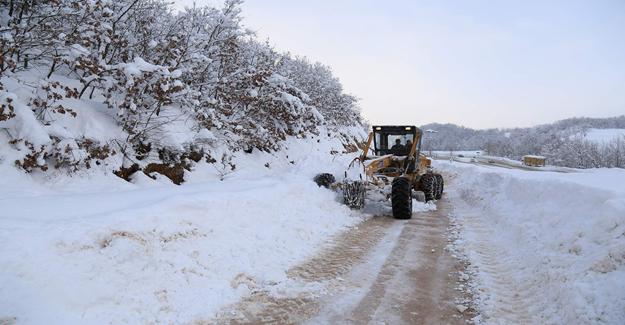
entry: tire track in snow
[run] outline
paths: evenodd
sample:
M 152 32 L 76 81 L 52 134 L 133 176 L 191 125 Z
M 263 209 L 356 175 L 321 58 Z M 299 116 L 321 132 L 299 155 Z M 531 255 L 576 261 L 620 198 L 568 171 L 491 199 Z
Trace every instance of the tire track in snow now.
M 448 203 L 444 200 L 437 203 L 438 211 L 417 214 L 410 220 L 406 221 L 400 235 L 373 283 L 364 297 L 352 308 L 347 308 L 348 312 L 337 310 L 325 318 L 328 322 L 320 320 L 319 323 L 380 324 L 464 324 L 476 315 L 471 307 L 460 314 L 456 308 L 456 303 L 469 297 L 453 288 L 460 283 L 458 273 L 464 269 L 462 264 L 445 249 L 448 243 L 446 234 L 448 230 L 448 220 L 446 216 L 450 208 Z
M 519 261 L 512 260 L 504 250 L 496 246 L 490 239 L 494 237 L 492 231 L 488 226 L 488 221 L 484 214 L 492 212 L 487 209 L 477 212 L 471 212 L 472 208 L 462 207 L 455 212 L 462 215 L 456 219 L 461 220 L 461 232 L 472 235 L 473 241 L 465 241 L 462 249 L 469 259 L 478 276 L 477 292 L 482 300 L 480 313 L 485 324 L 537 324 L 530 308 L 534 292 L 530 290 L 529 286 L 520 286 L 514 277 L 515 271 Z M 470 207 L 476 205 L 479 200 L 468 193 L 459 193 L 453 190 L 451 194 L 458 202 L 464 201 L 459 206 L 466 204 Z
M 299 278 L 309 282 L 317 282 L 334 279 L 350 271 L 354 265 L 362 260 L 366 255 L 380 240 L 385 235 L 386 231 L 393 223 L 393 219 L 385 217 L 373 217 L 362 223 L 353 230 L 342 234 L 340 238 L 336 239 L 333 246 L 325 250 L 305 263 L 290 270 L 287 274 L 293 278 Z
M 489 296 L 495 301 L 487 303 L 493 307 L 483 314 L 484 320 L 489 323 L 500 324 L 535 324 L 529 309 L 530 304 L 528 302 L 531 298 L 528 291 L 524 288 L 517 285 L 513 277 L 514 271 L 513 263 L 506 258 L 506 253 L 489 242 L 490 232 L 479 225 L 479 218 L 469 216 L 466 219 L 473 232 L 481 238 L 480 242 L 469 246 L 469 250 L 474 251 L 473 258 L 474 263 L 480 266 L 479 272 L 484 273 L 481 277 L 483 290 L 488 290 Z
M 332 286 L 341 281 L 341 277 L 350 271 L 357 264 L 363 261 L 371 249 L 375 247 L 394 223 L 393 218 L 383 217 L 373 217 L 334 238 L 331 245 L 306 262 L 287 271 L 288 278 L 303 284 L 320 282 L 329 284 L 330 290 Z M 200 320 L 193 324 L 295 324 L 304 322 L 319 312 L 319 292 L 311 291 L 298 294 L 294 296 L 280 297 L 273 296 L 269 289 L 253 288 L 252 294 L 233 306 L 227 307 L 212 320 L 206 321 Z
M 461 282 L 459 275 L 464 273 L 466 267 L 447 250 L 450 204 L 439 200 L 439 211 L 416 213 L 411 220 L 403 221 L 395 220 L 390 217 L 373 217 L 335 238 L 332 244 L 307 261 L 291 269 L 287 273 L 292 282 L 291 293 L 278 293 L 271 288 L 260 288 L 251 283 L 252 293 L 238 303 L 225 308 L 216 318 L 208 321 L 199 321 L 194 324 L 298 324 L 306 322 L 313 324 L 377 324 L 381 323 L 400 324 L 465 324 L 476 315 L 471 302 L 470 293 L 457 290 Z M 467 304 L 470 308 L 460 313 L 457 309 L 458 304 Z

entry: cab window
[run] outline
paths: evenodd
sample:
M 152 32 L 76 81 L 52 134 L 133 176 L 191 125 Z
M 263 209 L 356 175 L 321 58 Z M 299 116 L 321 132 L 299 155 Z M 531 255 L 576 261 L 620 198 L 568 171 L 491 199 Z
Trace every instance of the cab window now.
M 395 134 L 379 133 L 375 133 L 375 147 L 376 155 L 385 155 L 391 153 L 391 149 L 399 138 L 401 145 L 405 146 L 408 141 L 414 141 L 414 134 Z
M 407 134 L 403 135 L 388 135 L 388 139 L 387 141 L 388 145 L 392 147 L 396 142 L 397 139 L 399 139 L 401 144 L 404 145 L 406 145 L 407 141 L 413 141 L 413 135 L 411 134 Z

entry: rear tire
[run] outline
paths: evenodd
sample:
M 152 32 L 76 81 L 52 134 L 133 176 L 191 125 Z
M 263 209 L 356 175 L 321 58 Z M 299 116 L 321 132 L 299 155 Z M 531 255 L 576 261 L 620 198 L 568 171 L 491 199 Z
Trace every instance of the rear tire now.
M 420 189 L 424 192 L 425 196 L 425 202 L 431 201 L 436 199 L 437 193 L 437 180 L 434 174 L 427 173 L 422 176 L 419 181 L 420 185 Z
M 436 200 L 440 200 L 444 191 L 444 180 L 441 174 L 436 174 L 435 175 L 437 182 L 437 187 Z
M 406 178 L 400 177 L 394 179 L 392 183 L 392 191 L 391 196 L 393 217 L 396 219 L 410 219 L 412 216 L 412 187 L 411 182 Z
M 331 184 L 332 184 L 336 181 L 335 177 L 331 174 L 327 173 L 323 173 L 316 175 L 313 180 L 320 187 L 322 187 L 329 188 Z

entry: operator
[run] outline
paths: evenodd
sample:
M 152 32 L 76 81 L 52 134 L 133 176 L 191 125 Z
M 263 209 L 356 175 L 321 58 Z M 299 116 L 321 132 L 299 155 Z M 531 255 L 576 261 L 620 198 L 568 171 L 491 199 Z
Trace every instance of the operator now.
M 405 148 L 405 155 L 408 155 L 409 154 L 411 149 L 412 149 L 412 145 L 413 145 L 411 140 L 407 140 Z
M 396 144 L 391 147 L 391 152 L 393 155 L 400 156 L 405 155 L 406 148 L 405 146 L 401 144 L 401 140 L 400 139 L 396 139 L 395 143 Z
M 413 160 L 407 159 L 406 161 L 409 173 L 410 172 L 414 172 L 415 170 L 416 162 Z M 405 155 L 407 156 L 409 155 L 412 148 L 413 144 L 411 140 L 407 140 L 406 143 L 406 151 Z

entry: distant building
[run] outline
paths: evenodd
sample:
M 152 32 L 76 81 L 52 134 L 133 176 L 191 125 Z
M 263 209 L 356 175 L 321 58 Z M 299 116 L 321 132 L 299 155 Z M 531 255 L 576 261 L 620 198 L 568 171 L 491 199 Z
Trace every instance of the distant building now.
M 542 167 L 544 167 L 546 163 L 546 158 L 543 156 L 530 155 L 527 155 L 523 156 L 523 164 L 527 166 Z

